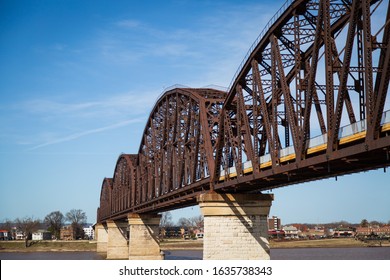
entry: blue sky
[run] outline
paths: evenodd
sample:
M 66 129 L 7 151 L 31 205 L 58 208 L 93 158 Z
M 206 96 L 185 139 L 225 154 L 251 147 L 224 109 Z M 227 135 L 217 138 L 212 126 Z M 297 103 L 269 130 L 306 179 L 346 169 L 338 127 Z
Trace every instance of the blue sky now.
M 227 87 L 247 51 L 268 21 L 284 2 L 280 0 L 266 1 L 107 1 L 21 1 L 1 0 L 0 5 L 0 216 L 0 221 L 28 216 L 43 219 L 48 213 L 58 210 L 64 213 L 74 208 L 85 210 L 89 222 L 95 222 L 102 180 L 106 177 L 112 177 L 117 158 L 120 153 L 137 153 L 146 120 L 159 94 L 167 87 L 177 83 L 196 88 L 213 84 Z M 299 185 L 274 190 L 275 200 L 270 214 L 280 216 L 282 223 L 301 222 L 329 222 L 339 220 L 358 222 L 362 219 L 390 221 L 390 202 L 389 173 L 378 170 L 369 172 Z M 199 215 L 199 207 L 191 207 L 183 210 L 172 212 L 174 220 Z

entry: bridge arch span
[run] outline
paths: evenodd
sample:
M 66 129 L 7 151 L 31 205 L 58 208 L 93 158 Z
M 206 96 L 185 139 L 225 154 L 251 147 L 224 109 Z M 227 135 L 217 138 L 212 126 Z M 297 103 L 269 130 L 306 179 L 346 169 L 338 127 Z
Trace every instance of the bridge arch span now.
M 112 194 L 111 215 L 119 215 L 124 212 L 127 212 L 127 209 L 134 205 L 137 191 L 135 182 L 136 178 L 136 163 L 138 156 L 133 154 L 122 154 L 118 158 L 114 172 L 112 183 Z
M 101 195 L 101 205 L 98 210 L 98 216 L 101 221 L 113 217 L 117 219 L 125 218 L 128 213 L 159 212 L 165 209 L 174 209 L 190 203 L 196 204 L 194 193 L 200 193 L 210 188 L 210 175 L 214 169 L 215 145 L 218 135 L 219 115 L 227 92 L 210 88 L 172 88 L 160 96 L 150 114 L 144 130 L 138 154 L 122 154 L 117 161 L 113 178 L 104 180 Z
M 100 205 L 97 212 L 97 220 L 99 221 L 111 216 L 111 200 L 113 184 L 112 178 L 104 178 L 102 183 L 100 197 Z
M 186 200 L 187 189 L 191 187 L 191 193 L 209 188 L 209 178 L 214 169 L 215 143 L 218 136 L 218 122 L 220 112 L 226 93 L 222 91 L 210 88 L 175 88 L 165 92 L 158 100 L 150 114 L 145 127 L 138 154 L 137 169 L 137 184 L 139 188 L 138 199 L 141 208 L 148 207 L 154 203 L 161 201 L 173 195 L 184 200 L 179 199 L 166 207 L 177 207 Z
M 388 165 L 388 128 L 390 104 L 388 99 L 390 68 L 390 24 L 389 1 L 371 0 L 290 0 L 282 7 L 266 27 L 250 50 L 233 80 L 222 110 L 216 167 L 213 179 L 215 190 L 228 189 L 240 185 L 241 191 L 264 190 L 299 182 L 376 168 Z

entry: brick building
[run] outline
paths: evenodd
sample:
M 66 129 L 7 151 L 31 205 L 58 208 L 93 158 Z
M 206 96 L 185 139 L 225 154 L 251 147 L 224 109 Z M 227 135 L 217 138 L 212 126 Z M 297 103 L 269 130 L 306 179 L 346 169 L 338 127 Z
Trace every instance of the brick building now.
M 65 226 L 61 228 L 60 233 L 60 239 L 63 240 L 74 240 L 75 238 L 75 232 L 72 226 L 71 225 L 69 226 Z
M 274 217 L 268 219 L 268 228 L 270 231 L 274 231 L 282 229 L 281 228 L 281 219 L 276 216 L 272 216 Z
M 390 236 L 390 226 L 385 226 L 381 227 L 379 226 L 375 226 L 373 227 L 357 227 L 356 230 L 356 235 L 361 235 L 365 236 L 373 234 L 381 236 Z

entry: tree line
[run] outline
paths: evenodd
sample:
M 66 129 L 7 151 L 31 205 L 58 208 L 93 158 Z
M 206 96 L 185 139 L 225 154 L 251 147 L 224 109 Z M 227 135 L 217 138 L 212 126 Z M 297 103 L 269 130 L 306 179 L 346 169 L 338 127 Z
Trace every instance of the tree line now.
M 296 227 L 301 230 L 304 230 L 309 228 L 322 227 L 330 229 L 334 228 L 345 227 L 357 228 L 358 227 L 382 227 L 388 225 L 390 225 L 390 219 L 387 223 L 374 220 L 370 221 L 366 219 L 362 219 L 360 223 L 351 223 L 347 221 L 343 220 L 334 222 L 324 223 L 315 223 L 317 224 L 309 223 L 291 223 L 287 225 L 292 225 Z
M 160 222 L 160 227 L 165 228 L 172 227 L 176 226 L 184 228 L 203 228 L 204 226 L 204 219 L 202 215 L 192 217 L 188 218 L 183 217 L 178 220 L 175 224 L 172 220 L 172 214 L 169 212 L 163 212 L 162 215 Z
M 31 238 L 32 234 L 39 229 L 45 228 L 57 239 L 61 238 L 60 237 L 61 228 L 65 225 L 66 222 L 69 222 L 72 227 L 74 234 L 75 239 L 84 238 L 84 234 L 83 227 L 87 221 L 87 217 L 85 212 L 80 209 L 72 209 L 64 215 L 61 211 L 54 211 L 46 215 L 43 220 L 37 219 L 30 217 L 21 218 L 17 218 L 13 221 L 7 219 L 3 224 L 3 229 L 7 230 L 8 232 L 12 232 L 12 228 L 16 228 L 16 231 L 23 234 L 25 243 L 25 247 L 30 246 L 28 242 Z

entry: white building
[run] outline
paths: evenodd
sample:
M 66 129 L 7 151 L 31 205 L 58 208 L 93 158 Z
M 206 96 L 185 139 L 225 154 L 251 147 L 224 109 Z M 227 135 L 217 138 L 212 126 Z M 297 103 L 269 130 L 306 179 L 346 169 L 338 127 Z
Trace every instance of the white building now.
M 52 237 L 51 233 L 45 230 L 39 230 L 33 233 L 32 234 L 32 240 L 37 240 L 35 241 L 42 240 L 51 240 L 52 238 Z
M 24 233 L 19 231 L 17 231 L 15 235 L 15 239 L 18 240 L 23 240 L 25 237 Z
M 88 226 L 90 227 L 85 227 L 83 228 L 85 236 L 89 238 L 87 239 L 94 239 L 95 237 L 95 235 L 94 230 L 92 226 Z
M 8 240 L 9 238 L 9 232 L 6 230 L 0 230 L 0 240 Z
M 286 238 L 297 239 L 299 238 L 298 233 L 299 235 L 299 232 L 297 228 L 293 226 L 286 226 L 284 227 L 283 228 L 284 233 L 285 231 L 285 236 Z

